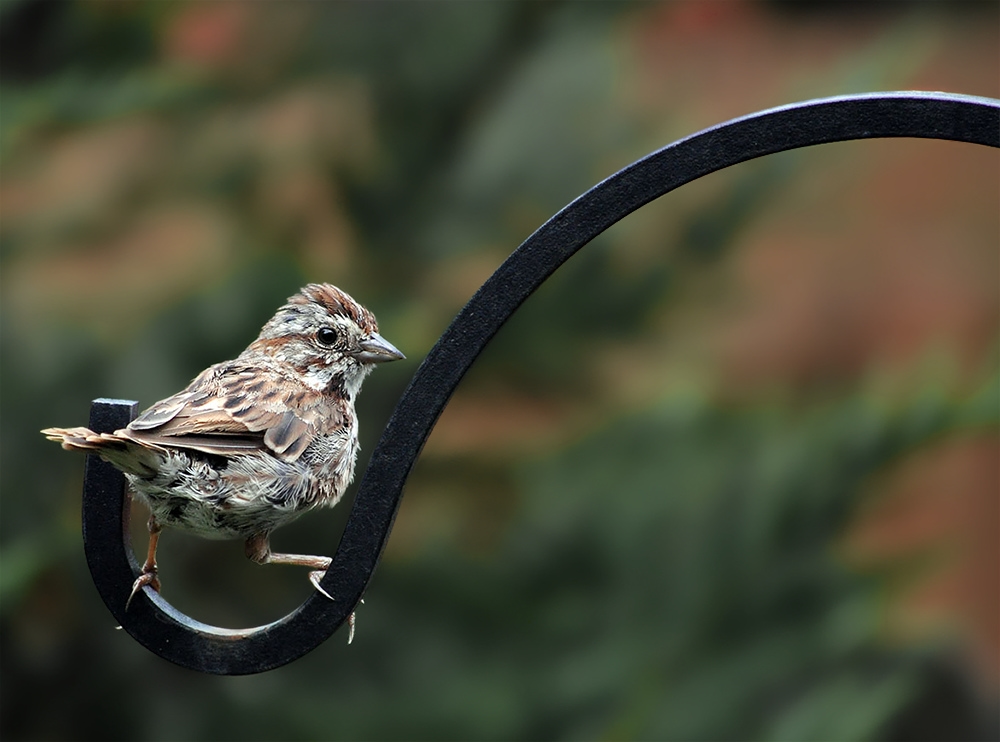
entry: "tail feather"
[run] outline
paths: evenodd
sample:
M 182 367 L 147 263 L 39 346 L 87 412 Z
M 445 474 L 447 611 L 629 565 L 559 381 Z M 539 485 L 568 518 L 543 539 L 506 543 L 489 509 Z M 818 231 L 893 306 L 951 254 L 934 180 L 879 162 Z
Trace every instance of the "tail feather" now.
M 95 452 L 115 443 L 123 443 L 112 434 L 98 434 L 84 427 L 76 427 L 74 428 L 46 428 L 41 431 L 48 439 L 60 443 L 63 449 L 90 452 Z
M 115 433 L 96 433 L 83 426 L 73 428 L 46 428 L 41 431 L 47 439 L 60 443 L 63 449 L 68 450 L 96 454 L 124 472 L 147 478 L 155 474 L 159 468 L 160 457 L 156 452 L 129 439 L 122 437 Z

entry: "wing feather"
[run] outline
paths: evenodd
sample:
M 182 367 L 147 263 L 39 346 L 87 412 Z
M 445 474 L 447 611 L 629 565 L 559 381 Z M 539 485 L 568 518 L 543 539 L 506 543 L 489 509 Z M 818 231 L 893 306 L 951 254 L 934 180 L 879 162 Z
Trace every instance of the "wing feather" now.
M 234 362 L 226 362 L 206 369 L 185 390 L 152 406 L 121 432 L 135 441 L 164 446 L 171 446 L 221 455 L 238 455 L 266 449 L 285 460 L 294 461 L 305 451 L 316 435 L 332 433 L 344 424 L 345 417 L 339 407 L 331 406 L 322 394 L 286 377 L 263 393 L 268 384 L 259 371 Z

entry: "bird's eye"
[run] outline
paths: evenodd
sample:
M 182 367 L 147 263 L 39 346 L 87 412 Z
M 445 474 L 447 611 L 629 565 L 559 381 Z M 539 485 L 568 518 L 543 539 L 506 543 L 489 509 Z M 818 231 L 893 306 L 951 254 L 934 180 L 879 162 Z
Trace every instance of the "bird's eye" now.
M 316 336 L 319 343 L 326 346 L 332 346 L 338 341 L 338 334 L 336 330 L 330 327 L 324 327 L 319 329 Z

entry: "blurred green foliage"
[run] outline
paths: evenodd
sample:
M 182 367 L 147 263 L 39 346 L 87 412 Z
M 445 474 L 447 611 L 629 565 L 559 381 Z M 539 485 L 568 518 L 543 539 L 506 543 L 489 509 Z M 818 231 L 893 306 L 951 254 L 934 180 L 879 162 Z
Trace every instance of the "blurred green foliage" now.
M 939 667 L 959 667 L 964 635 L 907 642 L 891 630 L 897 592 L 941 561 L 928 546 L 868 570 L 847 559 L 844 546 L 862 510 L 887 495 L 886 478 L 942 445 L 997 438 L 999 419 L 995 290 L 969 279 L 952 305 L 933 292 L 935 314 L 971 325 L 939 345 L 932 327 L 896 366 L 878 352 L 911 327 L 874 313 L 853 326 L 831 307 L 861 304 L 865 286 L 798 258 L 800 232 L 859 242 L 863 277 L 901 274 L 927 257 L 915 248 L 893 263 L 905 221 L 975 276 L 995 276 L 996 172 L 974 165 L 899 196 L 906 173 L 874 193 L 871 213 L 850 201 L 894 165 L 847 148 L 781 155 L 705 179 L 630 217 L 577 255 L 531 298 L 476 363 L 414 472 L 389 548 L 359 614 L 358 640 L 348 649 L 338 636 L 311 656 L 261 677 L 209 679 L 166 665 L 112 627 L 83 566 L 77 513 L 82 460 L 58 452 L 36 433 L 41 426 L 84 424 L 88 400 L 102 395 L 153 401 L 173 392 L 207 365 L 239 353 L 283 299 L 308 280 L 333 281 L 374 309 L 383 331 L 411 360 L 372 375 L 360 400 L 363 450 L 369 452 L 419 359 L 490 271 L 543 220 L 601 178 L 660 145 L 720 120 L 793 100 L 865 89 L 930 87 L 995 96 L 996 9 L 990 5 L 906 4 L 661 3 L 130 3 L 11 0 L 0 4 L 0 258 L 3 262 L 0 322 L 0 729 L 5 739 L 880 739 L 988 736 L 992 728 L 962 669 L 949 682 L 959 699 L 940 710 Z M 237 626 L 272 620 L 296 606 L 311 590 L 303 574 L 249 565 L 236 544 L 211 544 L 168 532 L 160 550 L 166 598 L 198 619 Z M 739 347 L 719 332 L 793 284 L 797 303 L 776 312 L 806 325 L 808 338 L 784 346 L 758 334 Z M 342 506 L 277 533 L 277 548 L 328 554 L 348 508 Z M 794 243 L 781 260 L 741 263 L 756 244 Z M 956 199 L 935 210 L 919 197 L 954 182 Z M 906 300 L 892 285 L 872 291 L 887 307 Z M 752 271 L 765 275 L 763 300 L 746 287 Z M 764 359 L 764 380 L 745 369 Z
M 391 692 L 416 708 L 450 708 L 448 717 L 372 723 L 376 705 L 348 735 L 440 739 L 871 739 L 921 684 L 919 656 L 891 653 L 877 644 L 881 595 L 878 581 L 848 571 L 830 548 L 848 523 L 866 482 L 892 459 L 947 435 L 967 435 L 994 428 L 1000 398 L 996 378 L 966 401 L 928 394 L 895 406 L 866 393 L 804 411 L 769 405 L 727 408 L 691 397 L 666 401 L 645 412 L 617 420 L 557 456 L 518 467 L 522 506 L 497 551 L 473 573 L 449 553 L 428 554 L 388 577 L 395 599 L 377 609 L 389 623 L 394 613 L 427 615 L 395 638 L 389 652 L 402 667 L 463 667 L 461 673 L 434 672 L 452 682 L 425 684 L 409 678 Z M 355 706 L 370 691 L 377 705 L 377 690 L 356 688 L 344 706 Z

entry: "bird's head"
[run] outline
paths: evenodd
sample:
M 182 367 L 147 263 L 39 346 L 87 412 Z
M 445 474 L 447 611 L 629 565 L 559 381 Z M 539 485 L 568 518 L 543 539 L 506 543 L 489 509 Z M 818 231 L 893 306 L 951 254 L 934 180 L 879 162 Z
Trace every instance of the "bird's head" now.
M 264 353 L 292 369 L 309 386 L 319 391 L 329 392 L 339 388 L 353 401 L 364 378 L 376 364 L 402 359 L 404 355 L 380 335 L 374 315 L 342 290 L 330 284 L 309 284 L 290 298 L 264 326 L 259 336 L 244 353 Z

